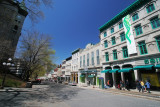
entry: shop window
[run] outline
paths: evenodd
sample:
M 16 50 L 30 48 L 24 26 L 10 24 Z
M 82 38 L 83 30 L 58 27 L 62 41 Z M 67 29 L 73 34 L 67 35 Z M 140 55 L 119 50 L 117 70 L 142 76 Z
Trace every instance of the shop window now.
M 113 59 L 116 60 L 118 59 L 117 52 L 117 50 L 113 50 Z
M 138 43 L 140 52 L 141 55 L 148 54 L 146 46 L 145 41 L 140 42 Z
M 123 23 L 122 21 L 119 25 L 119 29 L 123 28 Z
M 134 21 L 138 19 L 139 19 L 138 13 L 134 14 L 132 17 L 133 22 Z
M 150 4 L 150 5 L 146 7 L 147 11 L 147 13 L 149 13 L 155 10 L 155 8 L 153 4 Z
M 114 28 L 111 28 L 111 33 L 113 33 L 114 32 Z
M 123 58 L 127 58 L 128 56 L 128 51 L 127 47 L 123 47 L 122 49 L 123 53 Z
M 125 33 L 124 32 L 120 34 L 121 40 L 122 42 L 126 40 L 125 35 Z
M 109 61 L 109 53 L 107 51 L 105 54 L 106 60 L 106 62 Z
M 154 18 L 150 20 L 152 28 L 153 29 L 160 27 L 160 21 L 158 17 Z
M 141 25 L 137 25 L 135 28 L 136 35 L 139 35 L 143 33 L 142 30 L 142 29 Z
M 156 38 L 156 40 L 159 51 L 160 53 L 160 36 Z
M 112 37 L 112 45 L 115 45 L 116 44 L 115 37 Z
M 106 39 L 104 42 L 105 49 L 106 48 L 108 47 L 108 43 Z
M 105 33 L 104 31 L 104 37 L 108 36 L 107 35 L 106 31 Z

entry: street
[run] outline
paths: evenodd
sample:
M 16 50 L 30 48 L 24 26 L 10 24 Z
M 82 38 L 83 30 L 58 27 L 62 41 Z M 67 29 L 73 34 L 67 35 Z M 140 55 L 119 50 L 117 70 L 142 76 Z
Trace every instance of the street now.
M 34 88 L 30 88 L 26 89 L 27 88 L 21 89 L 11 89 L 7 91 L 1 91 L 0 94 L 0 107 L 159 107 L 160 103 L 159 101 L 149 100 L 135 97 L 120 95 L 115 94 L 102 91 L 99 91 L 90 89 L 80 88 L 76 86 L 71 86 L 59 84 L 49 83 L 49 85 L 38 85 L 38 86 Z

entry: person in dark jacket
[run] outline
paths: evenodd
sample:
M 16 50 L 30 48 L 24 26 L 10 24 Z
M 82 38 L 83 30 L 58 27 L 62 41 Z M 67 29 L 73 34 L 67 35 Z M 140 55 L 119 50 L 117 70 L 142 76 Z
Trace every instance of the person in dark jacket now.
M 140 93 L 141 89 L 141 85 L 139 81 L 137 79 L 136 84 L 136 86 Z
M 126 82 L 125 86 L 126 84 L 126 88 L 129 92 L 130 91 L 129 86 L 129 82 L 127 78 Z

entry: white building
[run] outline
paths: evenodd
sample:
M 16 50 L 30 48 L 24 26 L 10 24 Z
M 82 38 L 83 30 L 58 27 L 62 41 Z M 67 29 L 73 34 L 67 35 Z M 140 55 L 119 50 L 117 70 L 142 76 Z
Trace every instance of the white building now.
M 101 48 L 100 43 L 98 43 L 94 45 L 90 43 L 86 45 L 86 48 L 81 50 L 79 54 L 80 58 L 79 63 L 79 73 L 82 75 L 78 76 L 81 78 L 79 78 L 80 84 L 83 83 L 85 83 L 87 85 L 98 85 L 99 83 L 100 71 L 102 70 L 101 57 L 102 56 L 101 53 Z

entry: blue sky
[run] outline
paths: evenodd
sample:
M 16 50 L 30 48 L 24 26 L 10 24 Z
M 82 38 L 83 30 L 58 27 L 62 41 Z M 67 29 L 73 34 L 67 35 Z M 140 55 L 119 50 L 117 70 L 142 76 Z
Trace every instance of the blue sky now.
M 98 28 L 114 17 L 116 15 L 131 4 L 137 0 L 54 0 L 54 5 L 52 9 L 51 9 L 44 7 L 42 8 L 45 14 L 45 19 L 40 21 L 36 26 L 35 24 L 35 29 L 43 33 L 49 34 L 53 37 L 52 44 L 53 49 L 56 50 L 55 61 L 56 64 L 61 64 L 62 60 L 63 60 L 71 56 L 71 52 L 78 48 L 85 48 L 85 47 L 88 43 L 92 43 L 95 44 L 99 42 L 99 32 Z M 24 29 L 30 29 L 31 27 L 28 17 L 27 17 L 24 24 Z

